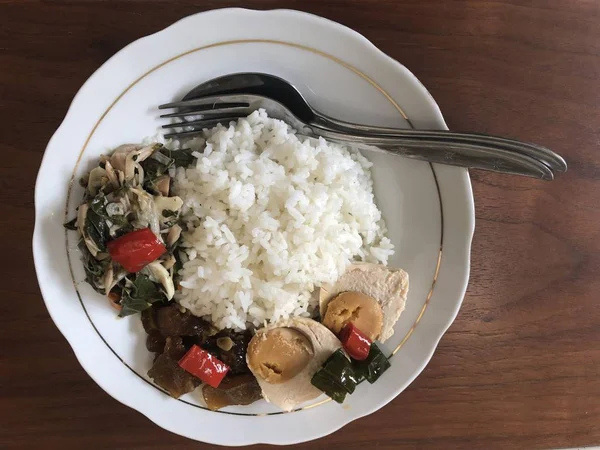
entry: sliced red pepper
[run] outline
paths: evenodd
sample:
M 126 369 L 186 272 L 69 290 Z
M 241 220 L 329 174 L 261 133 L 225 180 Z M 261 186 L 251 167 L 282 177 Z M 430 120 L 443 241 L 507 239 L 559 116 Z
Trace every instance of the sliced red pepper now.
M 197 345 L 193 345 L 190 349 L 179 362 L 179 366 L 213 388 L 217 388 L 226 375 L 230 368 L 224 363 L 214 356 L 201 348 Z
M 148 264 L 154 261 L 167 251 L 164 245 L 148 227 L 130 232 L 121 237 L 107 243 L 107 246 L 112 260 L 120 264 L 127 272 L 134 273 L 139 271 Z
M 340 338 L 344 348 L 351 358 L 360 361 L 364 360 L 368 357 L 371 345 L 371 342 L 366 335 L 362 332 L 352 323 L 348 323 L 342 330 L 340 334 Z

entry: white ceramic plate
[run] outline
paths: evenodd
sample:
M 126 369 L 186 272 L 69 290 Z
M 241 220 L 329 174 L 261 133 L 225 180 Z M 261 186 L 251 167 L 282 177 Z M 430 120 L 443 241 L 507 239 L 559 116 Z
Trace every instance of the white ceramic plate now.
M 83 282 L 83 271 L 75 244 L 75 233 L 66 234 L 62 224 L 74 216 L 83 191 L 75 181 L 95 164 L 101 153 L 124 142 L 136 142 L 157 132 L 159 124 L 156 105 L 177 99 L 200 82 L 232 72 L 257 71 L 275 74 L 294 83 L 313 105 L 333 117 L 375 125 L 445 129 L 443 118 L 430 94 L 407 69 L 381 52 L 362 36 L 336 23 L 312 15 L 284 10 L 262 12 L 236 9 L 225 9 L 194 15 L 124 48 L 93 74 L 76 95 L 64 121 L 49 142 L 37 180 L 35 196 L 36 218 L 33 247 L 39 284 L 51 317 L 69 342 L 84 369 L 111 396 L 142 413 L 163 428 L 199 441 L 228 445 L 261 443 L 290 444 L 318 438 L 384 406 L 408 386 L 430 359 L 438 341 L 456 316 L 468 281 L 470 245 L 474 226 L 473 197 L 466 169 L 437 166 L 386 155 L 366 154 L 374 163 L 375 195 L 397 250 L 389 265 L 405 268 L 410 274 L 411 286 L 407 308 L 396 325 L 394 337 L 384 347 L 394 353 L 391 369 L 375 384 L 363 383 L 342 406 L 322 398 L 293 413 L 281 413 L 264 401 L 247 407 L 231 407 L 217 413 L 203 409 L 198 393 L 191 393 L 179 400 L 172 399 L 151 383 L 146 374 L 153 358 L 144 348 L 144 334 L 138 316 L 120 320 L 104 299 Z

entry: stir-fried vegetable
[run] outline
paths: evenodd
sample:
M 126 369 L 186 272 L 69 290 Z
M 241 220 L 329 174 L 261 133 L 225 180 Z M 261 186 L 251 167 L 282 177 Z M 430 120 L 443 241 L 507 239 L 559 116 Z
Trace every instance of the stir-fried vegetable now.
M 130 273 L 134 273 L 139 271 L 147 265 L 162 256 L 167 250 L 163 243 L 159 240 L 149 228 L 146 228 L 133 231 L 117 239 L 110 241 L 107 245 L 108 250 L 112 260 L 120 264 Z
M 141 312 L 149 308 L 153 303 L 165 300 L 165 296 L 150 279 L 146 274 L 138 273 L 133 282 L 128 281 L 122 291 L 120 302 L 122 308 L 118 316 L 122 317 Z
M 352 394 L 356 386 L 365 379 L 371 383 L 373 383 L 391 366 L 388 359 L 374 342 L 370 347 L 369 355 L 362 361 L 357 361 L 351 362 L 345 355 L 343 350 L 338 350 L 331 355 L 320 370 L 316 372 L 311 380 L 311 384 L 339 403 L 343 403 L 347 394 Z
M 355 363 L 355 370 L 361 381 L 365 378 L 371 384 L 375 382 L 391 365 L 388 358 L 383 354 L 377 345 L 374 342 L 371 346 L 368 357 L 363 361 L 359 361 Z
M 344 328 L 340 334 L 340 339 L 347 353 L 355 360 L 360 361 L 364 360 L 368 357 L 371 345 L 371 342 L 365 334 L 352 323 L 348 323 Z
M 217 388 L 229 370 L 229 366 L 224 363 L 211 354 L 201 348 L 197 345 L 193 345 L 190 349 L 179 362 L 179 366 L 213 388 Z
M 358 382 L 357 378 L 351 363 L 341 349 L 333 353 L 326 361 L 321 369 L 315 373 L 311 381 L 314 386 L 322 391 L 338 403 L 342 403 L 347 395 L 353 393 Z
M 181 265 L 176 249 L 184 226 L 179 217 L 183 202 L 180 198 L 171 194 L 171 169 L 192 164 L 194 157 L 189 149 L 172 151 L 159 144 L 147 145 L 126 144 L 118 147 L 111 155 L 100 157 L 100 163 L 80 182 L 85 188 L 84 202 L 79 206 L 77 218 L 65 224 L 66 229 L 78 231 L 81 238 L 80 247 L 86 275 L 86 280 L 96 291 L 109 297 L 111 304 L 124 316 L 145 310 L 153 303 L 170 301 L 174 295 L 174 278 Z

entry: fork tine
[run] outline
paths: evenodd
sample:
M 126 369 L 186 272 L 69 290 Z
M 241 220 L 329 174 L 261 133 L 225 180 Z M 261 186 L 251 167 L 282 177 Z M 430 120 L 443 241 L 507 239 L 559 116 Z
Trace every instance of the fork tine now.
M 170 133 L 164 135 L 163 137 L 166 139 L 189 137 L 202 134 L 203 130 L 199 129 L 198 130 L 182 132 Z
M 238 119 L 237 117 L 232 117 L 228 118 L 214 119 L 203 121 L 197 121 L 199 125 L 195 125 L 195 129 L 193 130 L 184 131 L 168 133 L 163 136 L 165 139 L 174 138 L 188 137 L 201 134 L 204 129 L 213 127 L 220 123 L 224 125 L 228 125 L 230 121 L 234 121 Z M 184 127 L 189 126 L 184 124 L 179 124 L 179 125 Z M 178 124 L 174 124 L 172 125 L 177 126 Z
M 241 116 L 234 115 L 236 116 L 210 117 L 205 119 L 201 119 L 192 121 L 166 124 L 167 125 L 162 125 L 162 129 L 176 128 L 193 127 L 200 128 L 205 128 L 208 126 L 213 126 L 218 123 L 227 123 L 238 120 Z
M 238 114 L 240 117 L 245 115 L 249 115 L 253 111 L 247 106 L 232 106 L 230 107 L 222 107 L 213 109 L 201 110 L 180 111 L 178 112 L 160 115 L 160 118 L 180 118 L 190 116 L 199 116 L 204 119 L 204 118 L 208 119 L 212 118 L 217 115 L 225 115 Z

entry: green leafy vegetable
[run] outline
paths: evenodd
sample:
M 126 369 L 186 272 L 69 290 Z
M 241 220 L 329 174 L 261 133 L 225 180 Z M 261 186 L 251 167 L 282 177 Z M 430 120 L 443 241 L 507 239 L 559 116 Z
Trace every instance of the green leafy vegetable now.
M 152 303 L 156 301 L 163 300 L 164 296 L 158 288 L 156 284 L 150 280 L 148 276 L 144 274 L 138 274 L 134 282 L 134 286 L 137 297 L 145 299 Z
M 115 198 L 128 196 L 127 195 L 128 193 L 131 188 L 131 184 L 126 180 L 125 180 L 122 185 L 113 191 L 113 195 Z
M 165 174 L 168 170 L 173 164 L 173 159 L 167 158 L 170 162 L 167 164 L 162 163 L 154 158 L 150 157 L 140 163 L 144 170 L 145 176 L 150 180 L 154 180 L 159 177 Z
M 156 284 L 152 282 L 148 276 L 139 272 L 130 286 L 126 286 L 123 291 L 120 303 L 122 308 L 118 316 L 122 317 L 141 312 L 149 308 L 153 303 L 166 300 L 165 296 L 159 289 Z
M 112 215 L 114 216 L 110 216 L 109 220 L 115 225 L 119 227 L 125 227 L 129 225 L 130 225 L 129 221 L 126 215 Z
M 193 150 L 188 148 L 177 150 L 169 150 L 164 147 L 158 151 L 163 154 L 167 156 L 173 160 L 175 167 L 188 167 L 193 163 L 196 158 L 192 154 Z
M 387 357 L 382 352 L 376 344 L 372 343 L 368 357 L 364 361 L 355 361 L 355 368 L 360 380 L 365 379 L 371 384 L 375 382 L 391 365 Z
M 94 198 L 89 205 L 91 210 L 101 217 L 107 219 L 108 215 L 106 210 L 107 200 L 103 193 L 98 193 Z
M 343 351 L 339 349 L 331 355 L 325 363 L 322 369 L 327 375 L 346 390 L 349 394 L 353 393 L 357 384 L 357 381 L 351 361 L 348 359 Z
M 84 264 L 84 269 L 86 276 L 86 282 L 91 285 L 93 289 L 102 294 L 104 294 L 104 290 L 98 286 L 98 281 L 103 277 L 105 270 L 105 263 L 99 261 L 94 258 L 88 249 L 82 238 L 78 243 L 78 247 L 82 255 L 82 259 Z
M 178 215 L 178 213 L 179 212 L 166 209 L 164 210 L 162 210 L 162 216 L 166 218 L 170 218 L 179 216 Z
M 85 229 L 87 235 L 96 245 L 100 251 L 106 251 L 106 243 L 110 238 L 109 228 L 104 218 L 97 214 L 91 207 L 86 214 Z
M 313 385 L 324 392 L 334 400 L 339 403 L 344 401 L 346 394 L 353 394 L 358 381 L 351 362 L 345 355 L 344 351 L 339 349 L 330 356 L 319 371 L 318 370 L 310 381 Z
M 313 376 L 311 380 L 311 384 L 323 392 L 331 398 L 338 403 L 343 403 L 348 392 L 330 378 L 327 374 L 320 370 Z
M 122 307 L 119 313 L 119 317 L 124 317 L 141 312 L 149 308 L 152 305 L 145 300 L 129 296 L 126 292 L 126 294 L 122 295 L 120 303 Z

